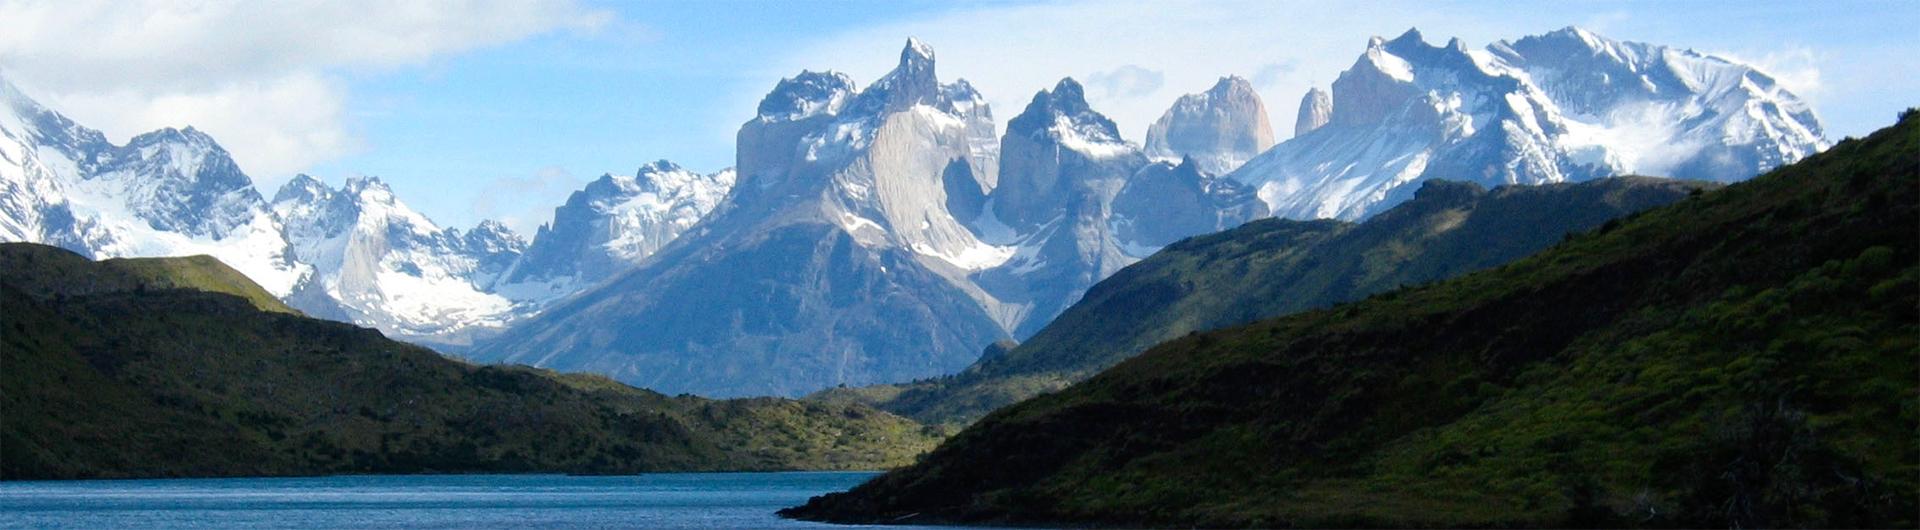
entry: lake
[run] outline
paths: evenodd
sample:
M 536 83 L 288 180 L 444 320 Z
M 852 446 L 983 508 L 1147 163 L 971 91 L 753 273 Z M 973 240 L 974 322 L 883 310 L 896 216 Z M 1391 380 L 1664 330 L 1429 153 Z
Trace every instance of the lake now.
M 0 482 L 0 528 L 448 528 L 645 528 L 684 529 L 731 528 L 849 528 L 780 519 L 773 512 L 820 494 L 849 488 L 875 475 L 869 472 L 798 472 L 790 473 L 694 473 L 627 476 L 498 475 L 389 476 L 342 476 L 332 477 Z

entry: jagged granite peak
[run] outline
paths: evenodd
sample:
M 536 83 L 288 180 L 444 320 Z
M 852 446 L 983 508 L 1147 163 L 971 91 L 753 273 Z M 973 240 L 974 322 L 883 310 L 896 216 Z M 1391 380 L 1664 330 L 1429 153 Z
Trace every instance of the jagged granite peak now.
M 936 65 L 932 47 L 917 39 L 909 38 L 901 53 L 897 67 L 863 90 L 855 100 L 854 105 L 860 108 L 860 112 L 898 112 L 919 104 L 936 103 L 941 94 L 941 88 L 935 69 Z
M 1085 99 L 1082 86 L 1071 78 L 1063 78 L 1053 89 L 1038 91 L 1023 112 L 1010 120 L 1001 145 L 1001 180 L 992 195 L 997 221 L 1023 233 L 1031 231 L 1082 203 L 1068 197 L 1091 194 L 1103 208 L 1127 176 L 1146 161 L 1137 148 L 1123 141 L 1114 122 L 1091 108 Z
M 999 135 L 991 109 L 984 96 L 965 79 L 957 79 L 952 83 L 944 85 L 940 110 L 958 117 L 965 125 L 969 154 L 967 158 L 969 175 L 975 183 L 981 197 L 990 192 L 998 183 Z M 978 205 L 965 209 L 953 211 L 958 214 L 971 216 L 979 211 Z
M 569 196 L 565 204 L 555 209 L 553 220 L 543 225 L 526 251 L 507 273 L 501 276 L 495 289 L 528 298 L 565 295 L 599 282 L 649 256 L 699 222 L 732 189 L 734 178 L 732 169 L 706 174 L 693 172 L 665 159 L 640 166 L 631 177 L 605 174 Z
M 1122 141 L 1117 125 L 1107 117 L 1093 110 L 1085 98 L 1084 86 L 1070 77 L 1061 79 L 1051 90 L 1038 91 L 1023 112 L 1008 122 L 1008 133 L 1025 135 L 1046 134 L 1057 136 L 1072 134 L 1079 136 L 1090 142 L 1113 143 Z
M 914 41 L 902 53 L 898 68 L 849 97 L 850 80 L 831 74 L 806 74 L 781 82 L 737 135 L 737 184 L 703 220 L 641 263 L 554 305 L 475 350 L 476 359 L 599 372 L 657 390 L 721 396 L 803 394 L 838 384 L 861 384 L 932 376 L 956 370 L 977 357 L 981 346 L 1008 337 L 989 307 L 996 303 L 966 279 L 971 272 L 1003 262 L 1012 250 L 983 243 L 949 206 L 974 202 L 992 187 L 996 147 L 991 112 L 976 90 L 964 83 L 939 84 L 930 49 Z
M 1222 78 L 1206 92 L 1181 96 L 1171 108 L 1149 127 L 1145 145 L 1145 154 L 1156 159 L 1176 162 L 1185 157 L 1194 157 L 1201 170 L 1217 175 L 1229 172 L 1274 145 L 1274 137 L 1265 106 L 1249 81 L 1236 75 Z
M 758 106 L 758 118 L 764 121 L 796 121 L 820 115 L 830 115 L 838 113 L 855 92 L 855 84 L 849 76 L 836 72 L 823 72 L 803 71 L 794 77 L 782 79 L 771 92 L 761 100 Z
M 498 274 L 513 264 L 515 260 L 527 250 L 528 242 L 505 224 L 494 220 L 483 220 L 473 228 L 463 233 L 455 231 L 459 236 L 461 250 L 477 259 L 477 272 L 489 275 Z
M 1294 137 L 1300 137 L 1327 124 L 1330 120 L 1333 106 L 1330 93 L 1317 87 L 1309 89 L 1302 99 L 1299 109 L 1294 132 Z
M 1234 178 L 1256 187 L 1278 217 L 1359 219 L 1409 197 L 1420 180 L 1469 177 L 1485 185 L 1578 181 L 1620 174 L 1645 174 L 1721 182 L 1746 178 L 1825 148 L 1818 122 L 1803 102 L 1754 68 L 1721 58 L 1656 45 L 1613 41 L 1578 28 L 1570 28 L 1472 51 L 1456 38 L 1443 47 L 1427 44 L 1416 29 L 1393 39 L 1373 38 L 1357 61 L 1333 83 L 1327 124 L 1279 145 L 1232 173 Z
M 1122 140 L 1113 121 L 1089 107 L 1080 83 L 1066 77 L 1050 90 L 1039 91 L 1021 114 L 1010 120 L 1002 141 L 1000 182 L 989 198 L 991 215 L 980 224 L 993 226 L 1015 250 L 1005 263 L 975 275 L 975 282 L 1005 305 L 1014 338 L 1024 337 L 1078 298 L 1085 288 L 1138 258 L 1125 252 L 1111 228 L 1113 200 L 1131 176 L 1148 161 L 1139 148 Z
M 307 173 L 299 173 L 282 186 L 273 196 L 272 201 L 276 203 L 290 201 L 309 201 L 322 200 L 334 191 L 323 182 Z

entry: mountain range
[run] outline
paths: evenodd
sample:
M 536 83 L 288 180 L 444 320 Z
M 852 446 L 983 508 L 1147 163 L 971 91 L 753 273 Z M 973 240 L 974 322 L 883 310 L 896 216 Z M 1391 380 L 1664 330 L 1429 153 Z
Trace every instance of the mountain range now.
M 190 128 L 149 132 L 119 147 L 4 84 L 0 120 L 0 240 L 43 242 L 95 257 L 209 254 L 231 264 L 288 304 L 311 315 L 354 322 L 480 360 L 599 372 L 668 393 L 795 396 L 838 385 L 891 383 L 952 373 L 971 365 L 991 344 L 1033 337 L 1101 280 L 1175 242 L 1266 217 L 1363 219 L 1412 198 L 1425 181 L 1443 178 L 1493 186 L 1580 181 L 1634 172 L 1722 182 L 1742 179 L 1824 148 L 1818 121 L 1797 98 L 1751 67 L 1694 52 L 1611 40 L 1572 28 L 1477 49 L 1427 45 L 1416 31 L 1392 40 L 1376 38 L 1329 90 L 1307 94 L 1292 139 L 1275 144 L 1265 105 L 1246 79 L 1227 75 L 1207 91 L 1182 97 L 1149 129 L 1144 146 L 1123 139 L 1116 124 L 1090 106 L 1079 83 L 1067 78 L 1040 92 L 1001 130 L 983 96 L 967 81 L 941 82 L 931 47 L 910 39 L 893 71 L 862 88 L 843 73 L 804 72 L 778 83 L 739 131 L 734 169 L 702 174 L 657 161 L 628 176 L 606 175 L 573 195 L 529 241 L 490 221 L 466 230 L 441 227 L 409 207 L 375 178 L 355 178 L 338 188 L 298 176 L 267 200 L 212 139 Z
M 1912 109 L 1890 127 L 1760 176 L 1608 223 L 1515 262 L 1454 279 L 1377 294 L 1362 301 L 1175 338 L 1070 387 L 999 409 L 949 439 L 914 465 L 886 473 L 848 492 L 817 497 L 783 515 L 844 523 L 983 523 L 1058 526 L 1275 527 L 1911 527 L 1920 511 L 1919 421 L 1920 258 L 1920 109 Z M 1127 319 L 1127 307 L 1109 304 L 1101 309 Z M 1237 287 L 1199 283 L 1217 294 Z
M 377 178 L 353 178 L 337 189 L 307 175 L 297 175 L 267 200 L 213 138 L 195 129 L 164 129 L 134 137 L 125 145 L 113 145 L 101 134 L 43 106 L 0 77 L 0 241 L 43 242 L 95 257 L 211 255 L 235 267 L 276 296 L 312 315 L 374 327 L 401 338 L 456 350 L 642 259 L 699 220 L 731 187 L 731 171 L 697 175 L 663 160 L 648 164 L 631 176 L 603 176 L 556 209 L 554 221 L 542 227 L 530 244 L 498 222 L 484 221 L 470 230 L 443 228 L 410 207 Z
M 1577 181 L 1611 175 L 1636 174 L 1725 182 L 1742 180 L 1825 148 L 1820 124 L 1806 104 L 1756 68 L 1722 58 L 1658 45 L 1613 40 L 1571 27 L 1471 51 L 1458 38 L 1434 47 L 1415 29 L 1391 40 L 1373 37 L 1362 56 L 1333 82 L 1330 95 L 1315 89 L 1304 97 L 1295 137 L 1247 162 L 1229 176 L 1255 188 L 1277 217 L 1361 219 L 1410 197 L 1422 181 L 1437 178 L 1471 181 L 1489 186 Z

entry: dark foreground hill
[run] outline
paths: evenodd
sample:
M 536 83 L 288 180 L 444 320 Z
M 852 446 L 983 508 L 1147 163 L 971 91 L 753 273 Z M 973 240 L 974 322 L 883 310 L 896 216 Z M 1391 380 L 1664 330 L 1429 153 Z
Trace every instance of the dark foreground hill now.
M 205 257 L 93 261 L 63 250 L 31 244 L 0 244 L 0 479 L 270 475 L 350 473 L 505 472 L 621 473 L 708 470 L 873 469 L 905 464 L 937 439 L 914 422 L 860 405 L 834 405 L 777 399 L 712 400 L 688 396 L 670 397 L 596 377 L 523 368 L 467 365 L 419 347 L 390 340 L 373 330 L 297 315 L 230 268 Z
M 958 434 L 918 463 L 783 513 L 790 517 L 836 521 L 1000 521 L 1222 526 L 1471 526 L 1914 527 L 1920 474 L 1920 250 L 1920 112 L 1908 111 L 1895 126 L 1746 182 L 1639 215 L 1497 269 L 1331 308 L 1173 340 L 1072 387 L 997 411 Z
M 1362 299 L 1368 295 L 1454 277 L 1510 262 L 1628 214 L 1679 201 L 1714 184 L 1645 177 L 1619 177 L 1574 184 L 1499 187 L 1489 191 L 1473 183 L 1429 181 L 1410 200 L 1362 223 L 1267 219 L 1215 234 L 1183 240 L 1095 285 L 1081 300 L 1018 348 L 987 356 L 954 376 L 905 385 L 897 395 L 865 401 L 930 424 L 964 424 L 1003 406 L 1083 380 L 1153 346 L 1195 331 L 1216 329 Z M 869 397 L 882 389 L 858 389 Z

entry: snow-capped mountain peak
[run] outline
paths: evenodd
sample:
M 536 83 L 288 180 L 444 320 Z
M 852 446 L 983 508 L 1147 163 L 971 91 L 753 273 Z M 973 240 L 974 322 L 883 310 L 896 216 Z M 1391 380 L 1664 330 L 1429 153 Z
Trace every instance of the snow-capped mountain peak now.
M 526 250 L 495 283 L 494 289 L 520 300 L 542 302 L 589 286 L 638 263 L 699 222 L 733 188 L 734 172 L 730 169 L 708 174 L 695 173 L 667 160 L 659 160 L 639 167 L 633 176 L 604 175 L 572 194 L 564 205 L 555 209 L 553 221 L 544 225 Z
M 290 304 L 310 314 L 372 326 L 402 337 L 456 344 L 501 326 L 516 316 L 520 301 L 487 291 L 486 286 L 524 250 L 524 243 L 502 224 L 484 222 L 468 233 L 449 228 L 444 229 L 400 200 L 388 185 L 376 177 L 351 177 L 340 188 L 333 188 L 305 174 L 288 181 L 275 195 L 273 210 L 281 220 L 298 261 L 313 265 L 313 274 L 303 280 L 287 298 Z
M 15 241 L 33 241 L 63 246 L 94 258 L 210 254 L 235 267 L 275 294 L 284 296 L 308 269 L 290 259 L 287 245 L 266 203 L 224 149 L 197 129 L 164 129 L 137 136 L 123 146 L 111 145 L 99 131 L 83 127 L 34 101 L 6 79 L 0 82 L 0 211 L 0 237 Z
M 1093 110 L 1085 99 L 1084 89 L 1081 84 L 1069 77 L 1058 82 L 1053 89 L 1038 92 L 1022 113 L 1008 122 L 1008 133 L 1028 136 L 1037 139 L 1042 136 L 1066 148 L 1094 157 L 1123 156 L 1134 149 L 1121 138 L 1117 125 L 1104 115 Z
M 764 122 L 785 121 L 797 121 L 816 116 L 837 114 L 855 92 L 854 83 L 849 76 L 836 72 L 824 72 L 802 71 L 799 75 L 781 80 L 776 86 L 758 105 L 757 119 Z
M 1469 176 L 1487 185 L 1573 181 L 1630 173 L 1725 181 L 1743 179 L 1824 148 L 1817 120 L 1800 100 L 1751 67 L 1688 50 L 1612 40 L 1578 28 L 1569 28 L 1471 51 L 1457 39 L 1433 47 L 1415 29 L 1391 40 L 1374 37 L 1354 64 L 1334 81 L 1327 125 L 1310 129 L 1244 165 L 1232 177 L 1254 186 L 1278 216 L 1360 218 L 1408 198 L 1419 181 Z

